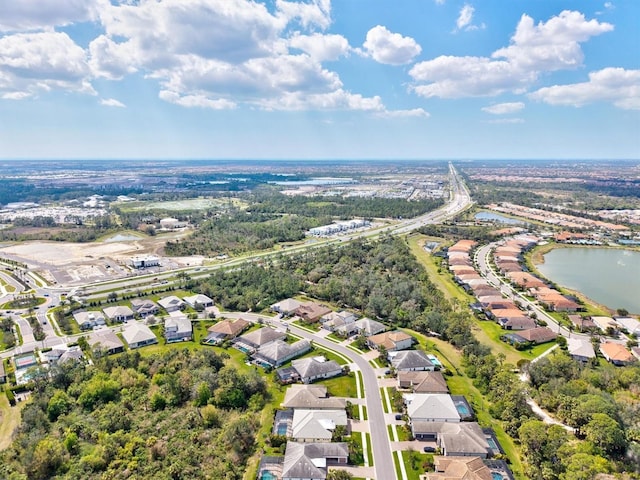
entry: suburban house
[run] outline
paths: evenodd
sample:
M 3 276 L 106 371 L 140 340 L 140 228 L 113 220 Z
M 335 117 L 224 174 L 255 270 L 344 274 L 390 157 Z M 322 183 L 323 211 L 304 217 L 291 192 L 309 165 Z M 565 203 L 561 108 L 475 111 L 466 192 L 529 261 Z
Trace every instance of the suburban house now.
M 185 316 L 171 316 L 164 319 L 164 335 L 167 342 L 168 343 L 183 341 L 190 341 L 193 337 L 192 321 Z
M 90 330 L 94 327 L 104 325 L 106 324 L 105 317 L 102 312 L 98 311 L 78 311 L 73 313 L 73 316 L 81 330 Z
M 296 384 L 290 386 L 285 393 L 285 397 L 281 407 L 295 409 L 299 408 L 308 409 L 344 409 L 346 406 L 346 402 L 343 398 L 329 397 L 327 393 L 327 387 L 322 385 L 304 385 Z
M 447 394 L 449 391 L 446 381 L 442 373 L 438 371 L 400 371 L 397 376 L 398 384 L 398 388 L 409 389 L 414 393 L 422 393 Z
M 271 305 L 270 309 L 275 312 L 287 316 L 293 315 L 295 310 L 300 307 L 303 303 L 297 300 L 289 298 L 277 303 Z
M 121 333 L 123 337 L 130 349 L 138 348 L 144 346 L 157 343 L 158 342 L 157 338 L 151 329 L 147 326 L 139 322 L 129 322 Z
M 412 424 L 415 422 L 460 422 L 460 415 L 451 396 L 446 394 L 404 394 L 403 397 L 407 408 L 407 412 Z
M 584 317 L 580 315 L 576 314 L 568 315 L 568 317 L 571 322 L 576 329 L 581 332 L 584 332 L 588 330 L 598 328 L 595 324 L 590 317 Z
M 420 350 L 407 350 L 405 351 L 401 351 L 389 352 L 388 356 L 392 365 L 397 372 L 404 371 L 434 371 L 436 368 L 432 361 L 428 358 L 426 353 Z
M 201 294 L 197 294 L 192 296 L 183 297 L 184 302 L 186 302 L 191 308 L 197 309 L 197 306 L 200 305 L 200 308 L 206 308 L 214 306 L 214 301 L 206 295 Z
M 427 472 L 420 477 L 420 480 L 492 480 L 495 478 L 492 474 L 491 470 L 486 466 L 480 457 L 453 457 L 435 456 L 434 463 L 435 472 Z
M 2 383 L 6 383 L 7 378 L 4 366 L 4 361 L 1 361 L 0 359 L 0 384 Z
M 116 322 L 120 323 L 134 319 L 134 312 L 127 306 L 111 306 L 103 309 L 105 316 L 112 322 Z
M 325 480 L 327 476 L 327 470 L 329 466 L 342 465 L 346 465 L 348 461 L 349 449 L 347 443 L 300 443 L 289 440 L 286 447 L 282 469 L 282 480 Z
M 162 308 L 169 313 L 170 312 L 181 310 L 185 307 L 185 303 L 181 299 L 174 295 L 171 295 L 158 300 L 158 302 Z
M 331 312 L 331 309 L 324 305 L 319 304 L 312 302 L 302 303 L 296 310 L 295 308 L 294 314 L 300 317 L 304 321 L 308 323 L 315 323 L 319 321 L 321 317 Z
M 134 311 L 140 317 L 144 318 L 150 315 L 156 315 L 159 311 L 159 307 L 156 303 L 149 299 L 132 299 L 131 304 Z
M 603 316 L 592 316 L 591 319 L 596 326 L 604 333 L 610 333 L 608 332 L 614 333 L 618 331 L 620 327 L 611 317 Z
M 640 336 L 640 322 L 634 318 L 630 317 L 614 317 L 615 322 L 621 326 L 625 330 L 630 334 L 635 334 L 636 336 Z
M 557 292 L 537 296 L 537 298 L 541 305 L 542 305 L 549 310 L 559 312 L 575 312 L 581 310 L 582 308 L 578 303 L 564 296 Z
M 291 439 L 296 442 L 331 442 L 334 430 L 338 426 L 342 426 L 347 427 L 348 423 L 346 412 L 344 409 L 330 410 L 295 409 L 291 426 Z
M 339 375 L 343 373 L 343 369 L 336 361 L 332 360 L 327 361 L 325 357 L 321 356 L 306 358 L 292 361 L 292 366 L 296 371 L 300 379 L 304 383 L 310 383 L 316 380 L 330 378 Z
M 592 344 L 588 339 L 578 338 L 572 337 L 567 340 L 567 349 L 570 356 L 575 360 L 585 363 L 591 359 L 596 357 L 596 354 Z
M 605 359 L 616 366 L 624 366 L 630 364 L 636 360 L 629 350 L 628 350 L 621 344 L 610 342 L 602 342 L 599 349 Z
M 518 345 L 534 344 L 535 345 L 552 341 L 556 339 L 558 335 L 557 333 L 546 327 L 536 327 L 538 328 L 529 329 L 503 335 L 500 337 L 502 340 L 517 346 Z
M 383 332 L 386 330 L 386 326 L 379 322 L 365 317 L 356 321 L 355 325 L 359 333 L 367 337 L 373 336 Z
M 121 339 L 110 329 L 94 331 L 88 338 L 88 343 L 92 349 L 102 351 L 108 354 L 115 354 L 124 351 L 124 345 Z
M 226 340 L 232 339 L 238 336 L 247 328 L 251 325 L 251 322 L 250 322 L 240 318 L 233 320 L 223 320 L 208 328 L 208 334 L 202 342 L 211 345 L 216 345 L 221 343 Z
M 322 328 L 334 332 L 347 336 L 356 331 L 357 329 L 356 324 L 355 326 L 356 317 L 353 313 L 345 311 L 339 312 L 330 312 L 319 319 L 322 324 Z
M 288 344 L 281 339 L 265 344 L 258 348 L 253 355 L 253 359 L 257 362 L 270 365 L 272 367 L 277 367 L 292 359 L 304 354 L 311 349 L 311 345 L 310 341 L 306 339 L 302 339 L 292 344 Z
M 535 328 L 536 324 L 534 320 L 526 315 L 526 313 L 519 309 L 508 308 L 510 309 L 504 309 L 492 310 L 492 313 L 497 323 L 503 328 L 509 330 L 522 330 L 531 328 Z
M 412 423 L 412 431 L 416 439 L 431 441 L 435 441 L 445 456 L 472 456 L 486 458 L 491 454 L 492 450 L 484 433 L 477 422 L 462 422 L 458 423 L 444 422 L 430 422 L 418 421 Z
M 251 352 L 271 342 L 278 340 L 282 340 L 286 339 L 286 333 L 269 327 L 263 327 L 259 329 L 242 335 L 236 338 L 234 343 L 237 348 L 244 351 Z
M 403 332 L 395 330 L 397 331 L 386 332 L 369 337 L 368 340 L 369 347 L 377 349 L 384 347 L 388 352 L 393 351 L 404 350 L 410 348 L 413 342 L 413 337 Z

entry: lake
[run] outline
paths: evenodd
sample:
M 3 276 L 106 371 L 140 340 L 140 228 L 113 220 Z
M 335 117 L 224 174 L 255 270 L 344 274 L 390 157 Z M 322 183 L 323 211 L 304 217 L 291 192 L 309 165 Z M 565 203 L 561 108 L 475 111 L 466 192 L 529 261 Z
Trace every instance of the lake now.
M 524 224 L 525 222 L 515 219 L 498 214 L 491 212 L 479 212 L 473 217 L 477 220 L 486 221 L 494 221 L 507 224 L 520 225 Z
M 593 300 L 614 310 L 620 308 L 627 309 L 630 313 L 640 314 L 640 252 L 630 250 L 580 247 L 578 248 L 557 248 L 544 255 L 544 264 L 537 265 L 538 270 L 548 279 L 560 285 L 582 293 Z

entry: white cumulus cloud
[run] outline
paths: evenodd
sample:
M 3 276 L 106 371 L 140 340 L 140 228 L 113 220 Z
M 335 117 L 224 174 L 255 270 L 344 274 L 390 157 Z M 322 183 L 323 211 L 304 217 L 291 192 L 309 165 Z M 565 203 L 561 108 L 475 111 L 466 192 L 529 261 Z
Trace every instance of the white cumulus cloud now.
M 311 35 L 303 35 L 298 33 L 289 40 L 289 45 L 294 48 L 304 51 L 313 59 L 319 62 L 336 60 L 342 56 L 346 55 L 350 49 L 347 39 L 340 35 L 335 34 L 329 35 L 315 33 Z
M 475 13 L 475 8 L 469 4 L 465 4 L 461 9 L 458 17 L 456 22 L 456 26 L 458 30 L 462 30 L 466 27 L 470 26 L 473 19 L 474 11 Z
M 93 18 L 94 14 L 93 2 L 82 0 L 9 0 L 2 2 L 0 17 L 0 31 L 6 32 L 29 31 L 44 29 L 50 29 L 57 26 L 65 26 L 77 22 L 87 21 Z
M 190 108 L 207 108 L 216 110 L 231 109 L 237 107 L 234 102 L 224 99 L 210 99 L 203 95 L 187 95 L 181 96 L 180 94 L 166 90 L 159 91 L 159 98 L 170 103 Z
M 621 68 L 607 68 L 590 73 L 588 82 L 564 85 L 556 85 L 542 88 L 530 94 L 529 97 L 552 105 L 561 105 L 579 107 L 595 102 L 602 101 L 612 102 L 616 106 L 623 109 L 640 110 L 640 70 L 628 70 Z
M 532 17 L 523 15 L 519 23 L 508 47 L 498 49 L 489 57 L 468 57 L 442 56 L 416 64 L 409 72 L 415 83 L 410 88 L 419 95 L 426 97 L 457 98 L 481 96 L 494 96 L 506 92 L 523 93 L 545 72 L 566 69 L 574 69 L 582 65 L 583 53 L 580 44 L 592 37 L 613 30 L 612 25 L 594 20 L 586 20 L 583 14 L 579 12 L 564 11 L 559 15 L 535 26 Z
M 508 102 L 506 103 L 495 104 L 487 107 L 483 107 L 481 110 L 488 113 L 496 115 L 512 114 L 521 110 L 526 106 L 523 102 Z
M 100 102 L 101 105 L 111 107 L 125 108 L 127 106 L 121 102 L 115 99 L 111 98 L 107 99 L 101 99 Z
M 429 118 L 430 114 L 422 108 L 413 108 L 415 109 L 395 110 L 386 110 L 382 112 L 377 113 L 377 116 L 385 118 Z
M 392 65 L 400 65 L 410 63 L 422 50 L 421 46 L 411 37 L 407 37 L 397 33 L 393 33 L 383 26 L 379 25 L 369 30 L 366 36 L 366 40 L 363 45 L 367 53 L 375 60 L 380 63 Z

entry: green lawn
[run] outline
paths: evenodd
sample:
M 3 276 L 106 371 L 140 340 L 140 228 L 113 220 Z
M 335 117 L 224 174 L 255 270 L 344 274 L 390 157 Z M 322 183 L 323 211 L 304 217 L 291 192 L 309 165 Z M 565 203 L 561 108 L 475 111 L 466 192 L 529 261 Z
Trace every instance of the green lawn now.
M 19 402 L 15 407 L 11 407 L 3 389 L 0 389 L 0 451 L 5 450 L 11 443 L 12 435 L 15 429 L 19 426 L 21 419 L 20 411 L 25 404 L 25 402 Z
M 389 410 L 386 399 L 385 394 L 385 388 L 383 387 L 381 388 L 380 389 L 380 393 L 382 401 L 383 409 L 384 413 L 390 413 Z
M 413 450 L 402 451 L 402 456 L 408 480 L 419 480 L 420 475 L 428 470 L 432 470 L 433 462 L 433 454 L 427 454 Z
M 373 466 L 374 465 L 372 449 L 372 444 L 371 437 L 369 433 L 365 433 L 367 442 L 367 457 L 369 466 Z
M 348 374 L 319 381 L 317 384 L 321 384 L 326 386 L 329 394 L 333 396 L 352 398 L 357 398 L 356 381 L 354 374 Z
M 367 408 L 368 407 L 364 406 L 362 408 L 363 413 L 363 417 L 362 420 L 368 420 Z

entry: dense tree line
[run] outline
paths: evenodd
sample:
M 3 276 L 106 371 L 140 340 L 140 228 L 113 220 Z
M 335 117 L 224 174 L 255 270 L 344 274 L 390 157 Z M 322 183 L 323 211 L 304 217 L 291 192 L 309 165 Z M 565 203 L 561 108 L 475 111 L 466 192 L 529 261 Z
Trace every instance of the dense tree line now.
M 12 480 L 32 478 L 89 479 L 102 478 L 241 479 L 247 458 L 253 453 L 257 428 L 266 393 L 265 380 L 256 372 L 240 373 L 232 366 L 225 364 L 225 359 L 209 350 L 190 351 L 186 350 L 168 350 L 162 354 L 144 357 L 137 352 L 97 359 L 92 367 L 69 362 L 54 368 L 51 379 L 36 376 L 32 401 L 23 408 L 21 424 L 10 448 L 0 454 L 0 477 Z

